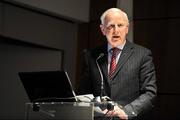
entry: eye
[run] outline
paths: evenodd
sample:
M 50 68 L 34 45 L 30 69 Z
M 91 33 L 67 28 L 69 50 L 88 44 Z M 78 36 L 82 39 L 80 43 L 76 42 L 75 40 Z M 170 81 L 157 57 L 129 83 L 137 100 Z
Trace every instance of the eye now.
M 106 27 L 108 28 L 106 29 L 110 30 L 116 26 L 112 24 Z
M 124 26 L 123 24 L 118 24 L 119 29 L 120 28 Z

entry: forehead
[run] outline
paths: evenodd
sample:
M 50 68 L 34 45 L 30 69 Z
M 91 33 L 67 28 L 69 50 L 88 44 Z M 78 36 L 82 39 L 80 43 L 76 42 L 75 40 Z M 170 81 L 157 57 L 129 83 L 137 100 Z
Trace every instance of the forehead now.
M 121 23 L 125 23 L 123 24 L 127 23 L 127 21 L 124 14 L 120 12 L 116 12 L 110 11 L 105 17 L 105 24 L 112 24 Z

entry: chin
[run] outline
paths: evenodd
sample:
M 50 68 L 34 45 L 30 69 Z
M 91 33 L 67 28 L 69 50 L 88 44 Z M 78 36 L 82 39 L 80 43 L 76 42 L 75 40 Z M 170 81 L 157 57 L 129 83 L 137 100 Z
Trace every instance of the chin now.
M 119 45 L 117 44 L 111 44 L 112 47 L 117 47 Z

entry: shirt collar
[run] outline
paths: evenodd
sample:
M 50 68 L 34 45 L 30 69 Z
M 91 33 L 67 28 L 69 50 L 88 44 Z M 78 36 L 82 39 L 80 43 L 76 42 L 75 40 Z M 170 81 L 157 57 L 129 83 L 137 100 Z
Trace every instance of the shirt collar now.
M 126 41 L 122 44 L 117 46 L 117 48 L 119 48 L 120 50 L 124 50 L 123 49 L 125 45 Z M 108 50 L 107 48 L 108 52 L 112 49 L 112 47 L 108 42 Z

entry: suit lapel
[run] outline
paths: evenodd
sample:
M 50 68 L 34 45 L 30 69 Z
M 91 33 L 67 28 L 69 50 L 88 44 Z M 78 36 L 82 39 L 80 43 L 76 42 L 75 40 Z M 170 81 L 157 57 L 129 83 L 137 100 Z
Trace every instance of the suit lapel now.
M 131 48 L 133 48 L 132 44 L 128 41 L 126 41 L 126 43 L 123 49 L 120 57 L 114 74 L 112 77 L 116 76 L 116 75 L 118 72 L 127 61 L 132 54 L 133 53 L 133 49 Z

